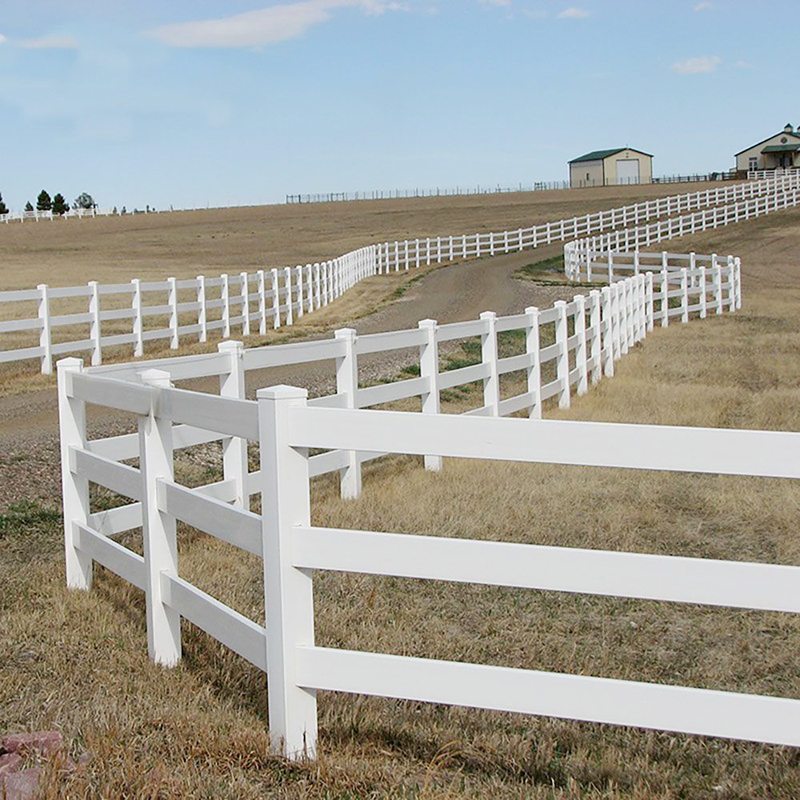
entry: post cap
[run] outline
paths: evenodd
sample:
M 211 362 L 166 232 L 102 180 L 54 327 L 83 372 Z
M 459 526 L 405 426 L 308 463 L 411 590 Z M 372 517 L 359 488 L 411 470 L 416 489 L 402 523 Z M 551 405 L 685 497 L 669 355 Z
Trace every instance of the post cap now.
M 308 395 L 308 391 L 303 388 L 286 385 L 278 385 L 259 389 L 256 396 L 258 400 L 270 400 L 274 401 L 296 399 L 307 399 Z
M 497 319 L 497 314 L 493 311 L 484 311 L 479 316 L 480 319 Z
M 57 361 L 56 366 L 58 371 L 82 371 L 84 363 L 83 359 L 72 357 L 67 357 Z
M 539 308 L 535 306 L 529 306 L 531 307 L 526 307 L 524 311 L 527 314 L 538 314 L 539 312 Z
M 435 328 L 438 324 L 437 320 L 426 318 L 418 321 L 418 328 Z
M 226 340 L 218 344 L 218 352 L 242 352 L 244 348 L 243 342 L 236 340 Z
M 352 328 L 344 328 L 340 329 L 337 329 L 334 333 L 335 338 L 340 339 L 346 339 L 355 338 L 357 334 L 356 330 Z
M 138 373 L 139 376 L 143 383 L 162 388 L 170 388 L 171 386 L 170 377 L 171 379 L 170 373 L 164 370 L 154 369 L 148 369 Z

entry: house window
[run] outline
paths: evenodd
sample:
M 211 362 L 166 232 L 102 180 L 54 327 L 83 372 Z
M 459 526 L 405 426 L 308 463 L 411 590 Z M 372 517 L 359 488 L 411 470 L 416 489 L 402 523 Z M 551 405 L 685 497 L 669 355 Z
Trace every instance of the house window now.
M 758 161 L 757 157 L 750 157 L 749 160 L 749 170 L 753 171 L 758 169 Z

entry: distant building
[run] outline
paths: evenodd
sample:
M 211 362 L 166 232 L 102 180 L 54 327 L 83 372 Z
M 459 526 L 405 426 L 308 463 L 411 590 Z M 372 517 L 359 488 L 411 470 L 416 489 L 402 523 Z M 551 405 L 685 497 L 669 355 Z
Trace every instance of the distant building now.
M 796 132 L 791 124 L 787 124 L 782 131 L 740 152 L 735 155 L 737 171 L 757 170 L 766 170 L 784 168 L 800 167 L 800 133 Z
M 575 188 L 597 186 L 638 184 L 643 183 L 652 183 L 652 155 L 630 148 L 616 148 L 612 149 L 592 151 L 569 162 L 570 172 L 570 187 Z

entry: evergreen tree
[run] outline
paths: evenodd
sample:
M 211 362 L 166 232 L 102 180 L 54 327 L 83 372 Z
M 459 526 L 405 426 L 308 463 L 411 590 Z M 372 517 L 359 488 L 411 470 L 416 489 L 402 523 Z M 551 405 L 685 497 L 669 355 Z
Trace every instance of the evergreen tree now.
M 62 215 L 68 211 L 69 211 L 69 206 L 65 199 L 61 193 L 57 193 L 53 198 L 52 207 L 53 214 Z
M 44 188 L 40 193 L 37 198 L 37 203 L 36 207 L 38 211 L 52 211 L 52 201 L 50 196 Z
M 74 201 L 73 208 L 78 209 L 91 209 L 97 206 L 91 195 L 83 191 Z
M 28 201 L 25 206 L 25 211 L 28 212 L 32 212 L 34 209 L 32 204 Z
M 0 215 L 4 215 L 9 213 L 8 207 L 6 205 L 3 201 L 2 196 L 0 193 Z

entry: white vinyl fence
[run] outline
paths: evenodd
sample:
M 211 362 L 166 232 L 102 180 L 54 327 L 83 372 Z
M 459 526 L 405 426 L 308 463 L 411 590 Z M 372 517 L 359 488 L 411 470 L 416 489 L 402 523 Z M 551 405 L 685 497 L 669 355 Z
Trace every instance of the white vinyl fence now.
M 772 177 L 777 177 L 790 175 L 800 173 L 800 168 L 775 168 L 777 169 L 765 170 L 749 170 L 747 174 L 748 180 L 761 180 L 768 179 Z
M 800 171 L 797 175 L 660 198 L 637 204 L 512 231 L 423 238 L 370 245 L 325 262 L 229 275 L 158 281 L 143 281 L 106 285 L 92 281 L 83 286 L 51 287 L 43 283 L 38 288 L 0 292 L 0 337 L 11 344 L 0 350 L 0 363 L 37 359 L 44 374 L 52 372 L 53 357 L 89 351 L 93 366 L 102 363 L 104 348 L 131 346 L 133 357 L 141 357 L 148 341 L 168 340 L 172 349 L 177 349 L 183 336 L 206 342 L 210 331 L 229 338 L 235 325 L 243 336 L 294 323 L 294 319 L 328 304 L 360 280 L 373 275 L 517 251 L 571 239 L 693 209 L 706 209 L 690 216 L 697 220 L 686 232 L 718 224 L 722 218 L 719 204 L 740 201 L 734 209 L 750 202 L 756 215 L 795 204 L 800 191 Z M 677 227 L 668 219 L 645 228 L 655 232 L 639 245 L 661 240 Z M 631 250 L 635 243 L 618 237 L 610 240 Z M 730 221 L 747 218 L 746 211 L 733 211 Z M 85 304 L 83 309 L 75 312 L 75 304 Z
M 58 214 L 51 211 L 36 210 L 16 212 L 9 212 L 5 214 L 0 214 L 0 223 L 7 223 L 16 221 L 23 222 L 27 220 L 37 222 L 43 220 L 51 221 L 60 219 L 81 218 L 92 218 L 100 216 L 114 216 L 119 214 L 115 210 L 94 208 L 87 209 L 83 208 L 70 209 L 62 214 Z
M 568 406 L 573 386 L 580 395 L 656 324 L 736 310 L 739 300 L 739 261 L 711 262 L 694 256 L 686 267 L 669 254 L 658 256 L 666 274 L 641 273 L 551 307 L 503 318 L 487 312 L 479 320 L 440 326 L 426 319 L 416 329 L 361 336 L 345 329 L 330 340 L 245 350 L 239 342 L 222 343 L 218 354 L 83 369 L 81 360 L 65 358 L 58 365 L 67 582 L 73 588 L 89 589 L 95 560 L 145 592 L 149 654 L 167 667 L 181 659 L 181 619 L 187 619 L 267 673 L 271 738 L 275 751 L 292 758 L 315 757 L 317 745 L 316 690 L 336 691 L 636 726 L 800 746 L 799 700 L 316 647 L 314 639 L 313 574 L 325 570 L 800 613 L 799 567 L 312 527 L 308 481 L 316 475 L 339 470 L 344 496 L 359 496 L 361 462 L 390 452 L 424 456 L 427 470 L 441 470 L 443 458 L 468 458 L 800 479 L 797 456 L 800 434 L 540 420 L 543 401 L 552 396 Z M 263 558 L 266 623 L 249 620 L 181 577 L 176 545 L 177 520 Z M 282 386 L 259 390 L 256 402 L 243 397 L 246 370 L 311 361 L 332 361 L 338 383 L 336 395 L 308 400 L 305 390 Z M 419 349 L 420 377 L 363 389 L 358 384 L 358 355 L 407 348 Z M 193 489 L 174 480 L 173 452 L 213 441 L 223 441 L 223 481 Z M 138 434 L 88 440 L 84 412 L 87 403 L 119 409 L 138 418 Z M 464 415 L 441 415 L 438 396 L 445 387 L 482 380 L 482 406 Z M 439 343 L 480 335 L 481 363 L 443 372 L 438 357 Z M 91 512 L 89 482 L 129 497 L 130 503 L 107 511 Z M 524 330 L 525 352 L 509 358 L 498 358 L 498 333 Z M 221 396 L 174 388 L 171 382 L 218 374 Z M 423 398 L 421 414 L 365 409 L 411 395 Z M 512 398 L 501 398 L 500 375 L 521 371 L 527 391 Z M 143 529 L 143 556 L 124 547 L 114 537 L 135 528 Z M 248 472 L 246 442 L 259 444 L 260 469 Z M 261 495 L 261 515 L 248 510 L 251 495 Z M 524 410 L 534 419 L 500 418 Z M 137 458 L 138 469 L 120 462 Z

